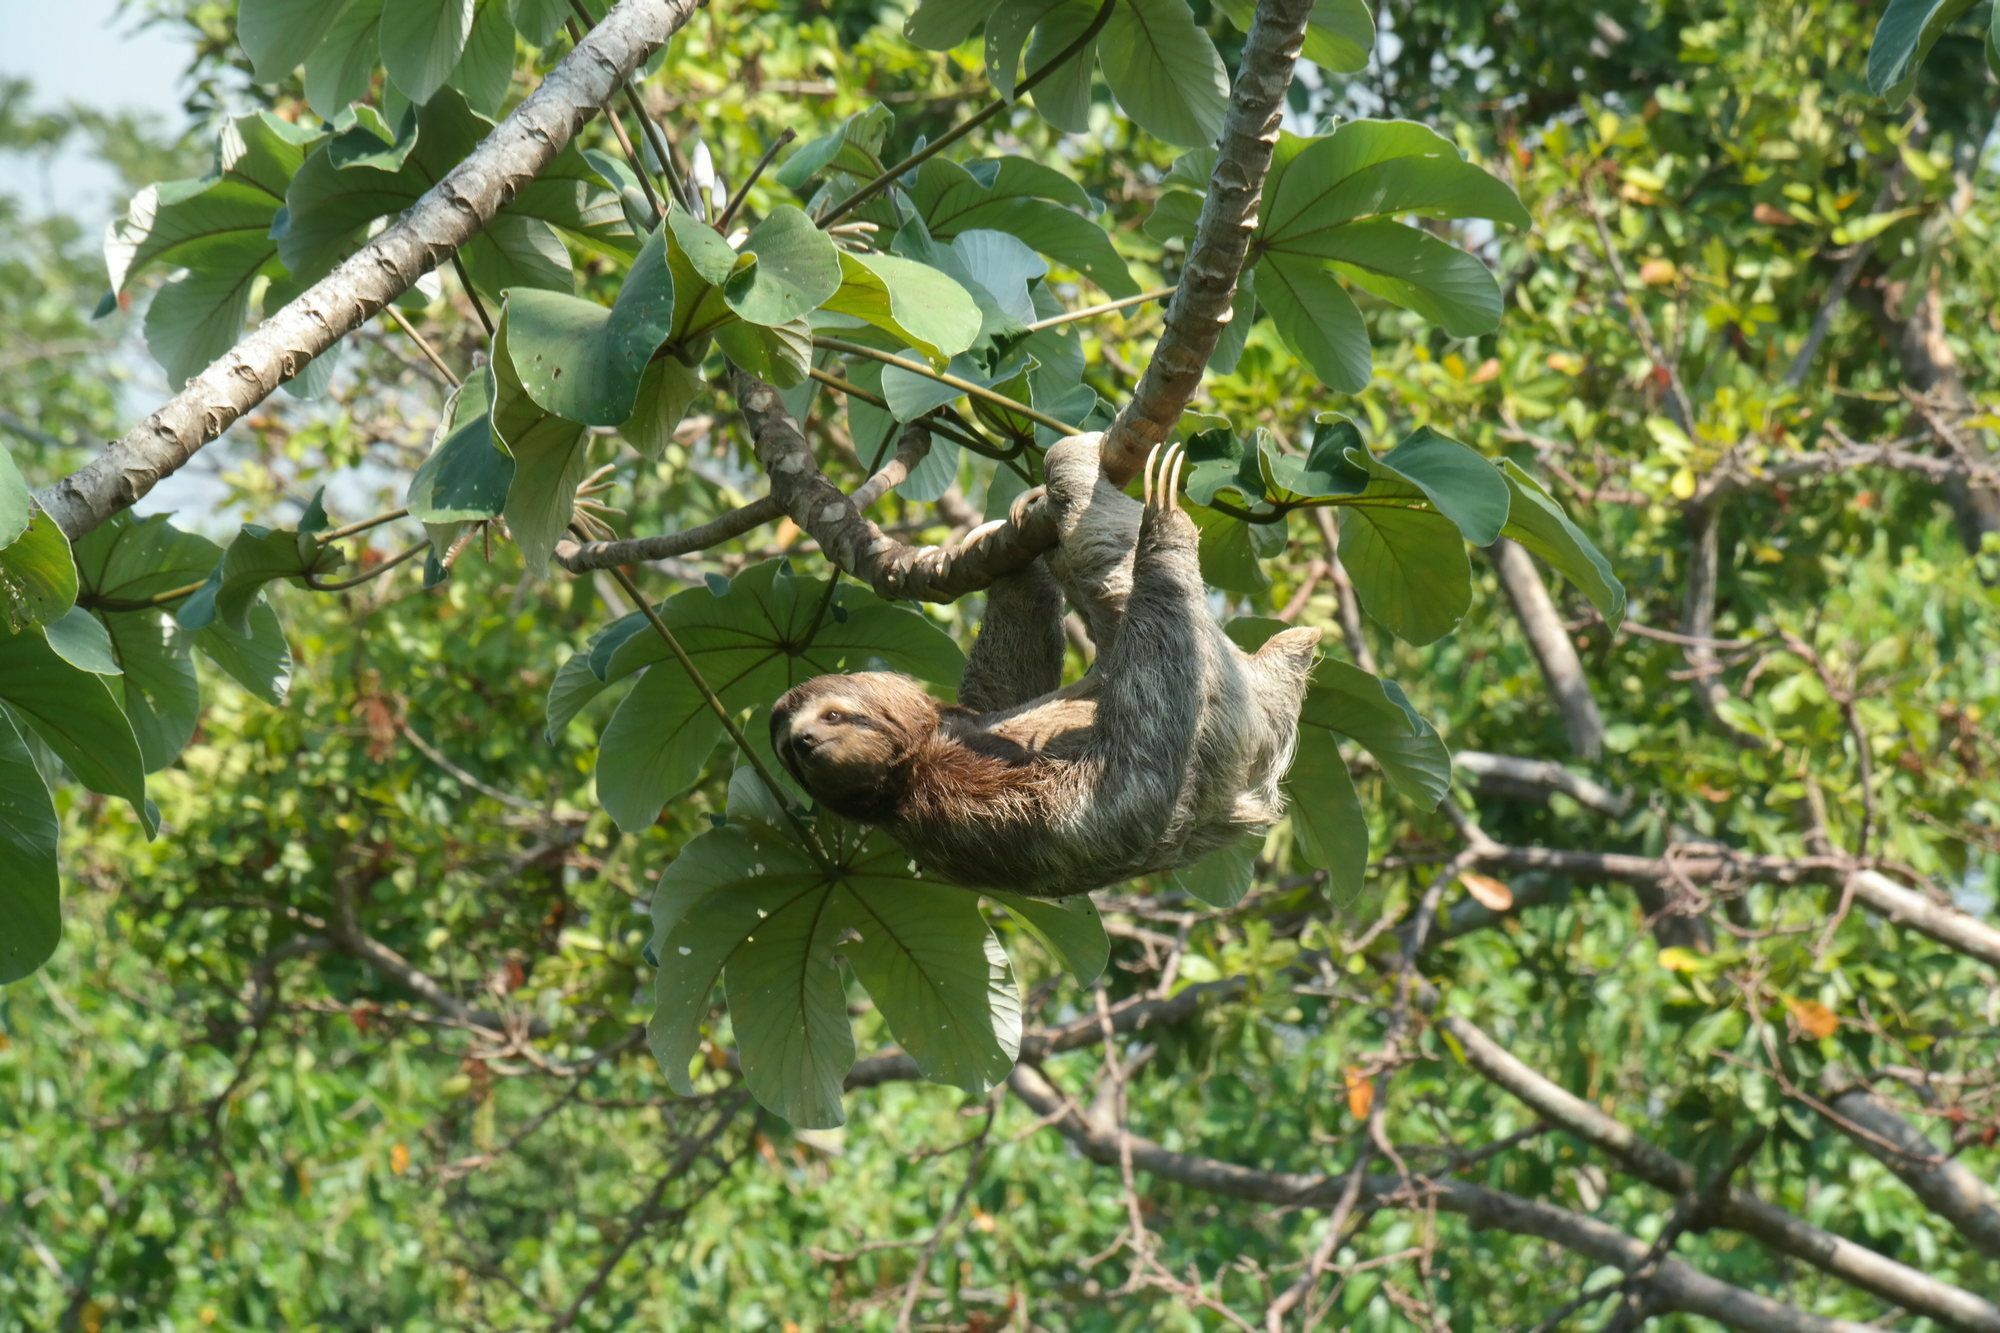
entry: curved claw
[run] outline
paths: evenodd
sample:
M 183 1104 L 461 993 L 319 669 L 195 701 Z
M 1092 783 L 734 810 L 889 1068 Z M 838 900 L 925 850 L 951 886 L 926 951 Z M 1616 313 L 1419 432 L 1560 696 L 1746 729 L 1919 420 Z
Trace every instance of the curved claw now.
M 1150 449 L 1143 467 L 1143 500 L 1147 511 L 1159 510 L 1172 511 L 1178 509 L 1178 493 L 1185 450 L 1179 442 L 1163 442 Z
M 1179 495 L 1186 452 L 1185 446 L 1177 442 L 1171 447 L 1170 470 L 1165 486 L 1163 498 L 1163 508 L 1171 511 L 1179 509 Z
M 1009 521 L 1018 527 L 1025 523 L 1028 510 L 1036 503 L 1042 500 L 1047 494 L 1047 486 L 1034 486 L 1015 498 L 1009 509 Z

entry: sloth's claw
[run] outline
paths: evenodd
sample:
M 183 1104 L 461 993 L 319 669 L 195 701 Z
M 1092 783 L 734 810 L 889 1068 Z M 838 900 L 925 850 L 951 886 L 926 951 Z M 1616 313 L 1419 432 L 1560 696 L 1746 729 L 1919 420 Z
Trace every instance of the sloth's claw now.
M 1025 491 L 1014 499 L 1009 511 L 1009 521 L 1018 527 L 1025 523 L 1027 513 L 1030 507 L 1044 498 L 1047 493 L 1047 486 L 1035 486 Z
M 1178 493 L 1186 450 L 1177 442 L 1165 442 L 1150 449 L 1142 470 L 1143 482 L 1143 501 L 1147 512 L 1178 510 Z

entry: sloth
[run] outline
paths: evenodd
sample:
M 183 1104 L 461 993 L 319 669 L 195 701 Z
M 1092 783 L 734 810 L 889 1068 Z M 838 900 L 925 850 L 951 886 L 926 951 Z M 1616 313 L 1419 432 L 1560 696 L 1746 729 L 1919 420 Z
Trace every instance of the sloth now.
M 909 850 L 926 873 L 961 885 L 1058 898 L 1181 867 L 1246 834 L 1263 832 L 1284 812 L 1279 784 L 1290 764 L 1319 630 L 1287 628 L 1252 655 L 1236 647 L 1210 613 L 1197 559 L 1198 531 L 1176 498 L 1184 456 L 1177 444 L 1155 449 L 1145 463 L 1142 501 L 1127 496 L 1100 474 L 1098 434 L 1083 434 L 1055 444 L 1046 457 L 1044 494 L 1057 521 L 1060 545 L 1020 572 L 995 582 L 953 706 L 940 705 L 916 680 L 891 672 L 816 676 L 789 691 L 774 705 L 770 732 L 779 759 L 817 803 L 840 816 L 883 828 Z M 1082 615 L 1097 653 L 1082 679 L 1062 685 L 1064 597 Z

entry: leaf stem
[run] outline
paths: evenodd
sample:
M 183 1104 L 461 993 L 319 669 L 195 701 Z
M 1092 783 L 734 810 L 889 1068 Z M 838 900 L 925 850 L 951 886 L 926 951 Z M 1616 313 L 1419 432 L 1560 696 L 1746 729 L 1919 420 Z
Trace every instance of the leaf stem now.
M 461 379 L 442 358 L 435 348 L 403 313 L 392 303 L 383 307 L 396 325 L 416 346 L 429 362 L 453 389 L 461 387 Z
M 837 868 L 802 821 L 791 809 L 780 787 L 738 725 L 734 716 L 701 674 L 698 666 L 635 583 L 622 569 L 614 565 L 606 570 L 639 609 L 701 695 L 705 703 L 720 721 L 732 741 L 777 801 L 786 818 L 823 871 L 833 874 Z M 583 534 L 572 532 L 581 540 Z
M 938 419 L 936 413 L 926 413 L 918 420 L 926 420 L 928 429 L 984 456 L 1003 462 L 1016 456 L 1021 452 L 1018 445 L 1010 448 L 997 445 L 950 422 Z M 892 410 L 884 398 L 846 379 L 812 366 L 807 372 L 814 380 L 840 393 L 860 400 L 885 411 Z
M 629 79 L 622 82 L 619 90 L 659 161 L 671 195 L 692 212 L 692 205 L 686 188 L 674 166 L 669 145 L 665 142 L 663 133 L 647 114 Z M 615 114 L 606 110 L 606 116 L 654 211 L 656 219 L 664 218 L 664 212 L 642 159 L 635 151 L 627 133 Z M 577 16 L 577 21 L 565 21 L 574 48 L 580 39 L 577 22 L 585 32 L 594 26 L 594 19 L 581 0 L 569 0 L 570 7 Z
M 1113 13 L 1118 0 L 1104 0 L 1091 22 L 1071 43 L 1031 72 L 1015 87 L 1013 99 L 997 97 L 969 117 L 865 184 L 835 206 L 821 221 L 822 228 L 838 221 L 906 172 L 916 167 L 996 116 L 1094 42 Z
M 495 335 L 495 326 L 474 288 L 468 272 L 458 252 L 454 251 L 451 257 L 451 262 L 477 317 L 489 339 Z
M 1066 435 L 1079 434 L 1079 427 L 1038 411 L 991 389 L 947 372 L 935 371 L 920 362 L 839 338 L 814 335 L 814 346 L 848 355 L 859 355 L 933 380 Z
M 341 527 L 317 535 L 322 545 L 351 537 L 408 516 L 409 512 L 407 508 L 403 508 L 381 514 Z
M 1090 318 L 1119 311 L 1132 306 L 1169 298 L 1177 289 L 1171 286 L 1154 289 L 1132 296 L 1052 316 L 1025 326 L 1025 331 L 1031 333 Z
M 769 166 L 779 151 L 797 138 L 795 129 L 786 128 L 763 152 L 747 176 L 730 199 L 715 224 L 715 229 L 726 236 L 728 227 L 744 201 L 750 189 Z
M 319 592 L 330 592 L 346 590 L 380 577 L 429 548 L 430 542 L 426 539 L 351 578 L 329 582 L 320 580 L 309 574 L 304 577 L 306 587 Z

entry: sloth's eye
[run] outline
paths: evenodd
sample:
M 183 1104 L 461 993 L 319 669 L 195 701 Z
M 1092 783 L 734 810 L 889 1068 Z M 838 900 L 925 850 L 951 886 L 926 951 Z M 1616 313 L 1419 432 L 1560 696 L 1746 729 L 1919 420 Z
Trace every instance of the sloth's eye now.
M 822 715 L 822 720 L 828 724 L 838 724 L 845 720 L 845 715 L 836 709 L 828 709 Z

